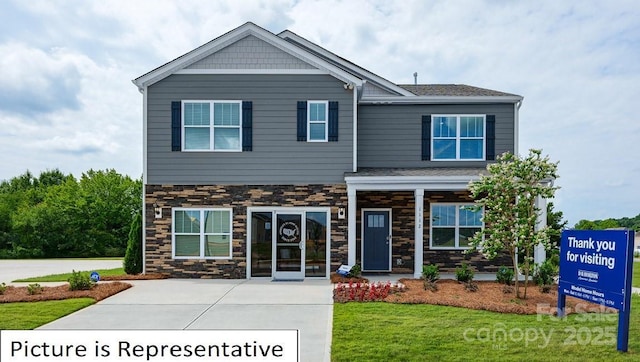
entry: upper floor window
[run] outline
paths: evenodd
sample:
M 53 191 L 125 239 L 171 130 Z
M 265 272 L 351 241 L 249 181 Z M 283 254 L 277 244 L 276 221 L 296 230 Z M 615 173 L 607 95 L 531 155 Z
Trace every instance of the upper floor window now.
M 308 117 L 307 138 L 308 142 L 326 142 L 328 139 L 328 101 L 308 101 L 307 104 L 308 109 L 307 113 Z
M 483 226 L 482 218 L 483 214 L 482 210 L 478 210 L 474 204 L 457 204 L 435 203 L 431 205 L 430 230 L 430 248 L 465 249 L 470 247 L 469 240 L 476 232 L 481 230 Z
M 242 122 L 241 101 L 182 101 L 183 109 L 183 150 L 188 151 L 242 151 Z
M 297 141 L 310 142 L 338 142 L 338 128 L 339 109 L 337 101 L 326 101 L 311 100 L 307 101 L 297 101 Z
M 432 115 L 432 160 L 485 160 L 485 115 Z

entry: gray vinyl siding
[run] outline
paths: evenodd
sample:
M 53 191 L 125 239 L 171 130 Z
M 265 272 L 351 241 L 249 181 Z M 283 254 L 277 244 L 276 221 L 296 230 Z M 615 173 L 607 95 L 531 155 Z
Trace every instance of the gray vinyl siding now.
M 495 104 L 461 105 L 450 104 L 446 105 L 364 105 L 359 107 L 358 114 L 358 167 L 403 168 L 428 167 L 482 167 L 486 165 L 486 161 L 422 161 L 421 156 L 421 120 L 423 115 L 442 114 L 483 114 L 496 116 L 496 156 L 507 151 L 514 151 L 514 104 Z
M 342 82 L 328 75 L 173 75 L 155 84 L 148 89 L 147 107 L 148 111 L 147 130 L 147 184 L 245 184 L 249 185 L 276 184 L 327 184 L 344 182 L 343 173 L 352 171 L 353 153 L 353 92 L 344 90 Z M 171 102 L 181 100 L 240 100 L 253 102 L 253 152 L 171 152 Z M 297 101 L 326 100 L 339 102 L 339 142 L 310 143 L 297 141 Z

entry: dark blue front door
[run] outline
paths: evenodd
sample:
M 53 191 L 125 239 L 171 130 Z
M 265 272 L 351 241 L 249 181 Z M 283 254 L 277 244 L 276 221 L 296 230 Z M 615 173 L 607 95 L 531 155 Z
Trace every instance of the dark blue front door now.
M 364 229 L 363 234 L 363 270 L 368 271 L 390 271 L 390 245 L 391 233 L 389 220 L 390 216 L 389 210 L 373 210 L 369 211 L 365 210 L 363 214 Z

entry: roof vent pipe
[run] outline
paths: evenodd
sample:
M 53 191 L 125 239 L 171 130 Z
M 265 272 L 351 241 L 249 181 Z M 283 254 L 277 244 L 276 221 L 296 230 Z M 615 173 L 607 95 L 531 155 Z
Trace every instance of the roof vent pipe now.
M 413 73 L 414 79 L 414 85 L 417 85 L 417 79 L 418 73 L 416 72 Z

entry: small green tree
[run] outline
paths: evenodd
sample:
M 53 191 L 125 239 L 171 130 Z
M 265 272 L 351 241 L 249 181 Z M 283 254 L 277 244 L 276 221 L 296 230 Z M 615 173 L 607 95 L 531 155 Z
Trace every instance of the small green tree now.
M 500 253 L 507 253 L 512 259 L 514 267 L 518 265 L 517 255 L 519 249 L 525 253 L 520 267 L 525 274 L 524 296 L 526 300 L 527 284 L 532 267 L 534 247 L 539 244 L 549 247 L 549 231 L 547 227 L 535 230 L 540 211 L 536 206 L 537 197 L 552 198 L 557 188 L 553 186 L 551 181 L 557 178 L 557 163 L 551 163 L 548 157 L 542 157 L 541 150 L 531 149 L 528 156 L 524 159 L 507 152 L 497 157 L 497 162 L 487 165 L 489 176 L 481 176 L 479 180 L 471 182 L 469 189 L 478 206 L 484 208 L 483 220 L 486 228 L 474 235 L 470 242 L 473 250 L 480 249 L 488 259 L 493 259 Z M 518 273 L 515 273 L 515 288 L 517 297 L 520 298 Z
M 131 274 L 133 275 L 141 273 L 143 268 L 142 247 L 142 217 L 141 212 L 137 212 L 135 215 L 131 224 L 125 256 L 123 263 L 124 270 L 127 274 Z

